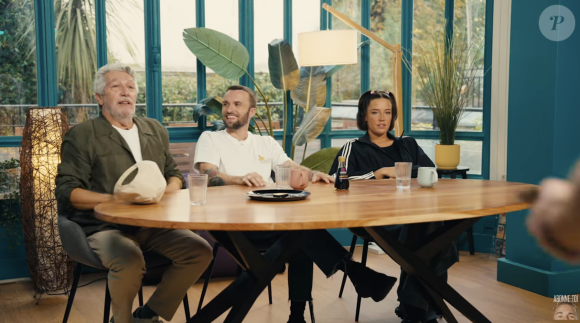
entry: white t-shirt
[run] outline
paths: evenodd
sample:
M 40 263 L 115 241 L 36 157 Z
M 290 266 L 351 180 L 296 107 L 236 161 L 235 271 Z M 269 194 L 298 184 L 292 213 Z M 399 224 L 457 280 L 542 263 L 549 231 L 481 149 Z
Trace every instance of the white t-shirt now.
M 243 176 L 249 173 L 254 172 L 258 173 L 268 182 L 272 182 L 271 175 L 271 171 L 275 170 L 276 166 L 284 163 L 290 160 L 276 140 L 269 136 L 262 136 L 253 134 L 248 132 L 248 136 L 246 140 L 240 141 L 229 134 L 225 129 L 221 131 L 213 132 L 207 131 L 202 133 L 197 143 L 194 160 L 194 169 L 199 170 L 199 163 L 209 163 L 218 167 L 218 172 L 233 176 Z
M 113 128 L 117 130 L 125 140 L 129 146 L 130 149 L 136 162 L 139 162 L 143 160 L 142 155 L 139 136 L 138 131 L 138 127 L 134 123 L 132 128 L 128 130 L 120 128 L 113 126 Z

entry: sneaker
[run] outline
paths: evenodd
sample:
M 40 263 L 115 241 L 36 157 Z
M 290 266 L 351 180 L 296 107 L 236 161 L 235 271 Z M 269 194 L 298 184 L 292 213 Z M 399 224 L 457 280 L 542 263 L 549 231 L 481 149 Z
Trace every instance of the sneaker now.
M 377 272 L 357 262 L 352 261 L 350 265 L 350 271 L 347 273 L 357 292 L 361 297 L 366 298 L 371 297 L 376 302 L 383 300 L 390 291 L 396 282 L 397 278 L 388 276 Z
M 159 316 L 155 316 L 151 318 L 139 318 L 137 317 L 137 313 L 139 312 L 142 307 L 138 307 L 133 313 L 133 323 L 163 323 L 159 318 Z

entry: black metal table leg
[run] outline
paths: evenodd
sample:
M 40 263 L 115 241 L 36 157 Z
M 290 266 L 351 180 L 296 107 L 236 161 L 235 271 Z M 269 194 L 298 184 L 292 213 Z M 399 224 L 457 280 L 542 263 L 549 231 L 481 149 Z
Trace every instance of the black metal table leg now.
M 481 323 L 491 323 L 488 319 L 474 307 L 450 286 L 433 272 L 428 266 L 428 262 L 437 252 L 441 250 L 455 239 L 462 233 L 461 229 L 465 226 L 468 226 L 478 219 L 468 219 L 458 221 L 455 225 L 440 231 L 440 235 L 433 237 L 430 242 L 414 252 L 405 247 L 396 237 L 390 236 L 386 230 L 382 227 L 369 227 L 365 228 L 374 239 L 408 274 L 417 276 L 426 287 L 428 287 L 428 291 L 436 294 L 458 310 L 469 319 L 474 322 Z M 456 322 L 456 320 L 450 311 L 442 307 L 442 311 L 447 322 Z M 433 298 L 435 303 L 442 303 L 437 298 Z
M 224 323 L 237 323 L 242 322 L 257 298 L 280 271 L 292 254 L 300 247 L 304 232 L 298 231 L 286 233 L 262 255 L 245 236 L 242 232 L 211 232 L 210 234 L 229 252 L 245 271 L 231 284 L 187 322 L 192 323 L 207 323 L 211 322 L 231 308 Z

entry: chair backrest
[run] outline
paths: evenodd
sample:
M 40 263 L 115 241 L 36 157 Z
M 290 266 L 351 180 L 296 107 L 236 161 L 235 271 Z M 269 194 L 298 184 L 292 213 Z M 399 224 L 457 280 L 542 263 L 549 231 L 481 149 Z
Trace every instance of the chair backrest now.
M 58 222 L 59 232 L 63 248 L 68 253 L 69 257 L 75 261 L 94 268 L 106 270 L 99 258 L 92 250 L 89 244 L 86 236 L 81 226 L 62 215 L 58 215 Z

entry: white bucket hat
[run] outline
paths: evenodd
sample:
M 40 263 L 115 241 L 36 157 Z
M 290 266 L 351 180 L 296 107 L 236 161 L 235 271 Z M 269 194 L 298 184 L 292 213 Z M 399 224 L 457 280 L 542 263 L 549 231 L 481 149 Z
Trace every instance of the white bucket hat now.
M 153 161 L 143 160 L 130 167 L 123 174 L 118 180 L 114 189 L 114 196 L 121 199 L 134 203 L 141 204 L 151 204 L 158 203 L 161 199 L 165 191 L 167 185 L 166 181 L 157 164 Z M 137 169 L 135 177 L 130 183 L 123 185 L 123 183 L 128 176 Z

